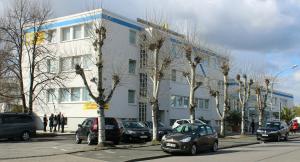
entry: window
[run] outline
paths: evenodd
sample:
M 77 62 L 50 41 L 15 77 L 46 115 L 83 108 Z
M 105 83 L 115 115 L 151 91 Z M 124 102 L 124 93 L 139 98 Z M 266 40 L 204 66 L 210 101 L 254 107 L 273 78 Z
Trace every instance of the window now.
M 50 73 L 56 73 L 57 71 L 57 63 L 55 59 L 51 59 L 47 60 L 48 62 L 48 67 L 47 71 Z
M 140 46 L 140 68 L 145 68 L 147 65 L 147 54 L 145 48 L 146 47 Z
M 136 60 L 131 60 L 130 58 L 129 63 L 129 73 L 131 74 L 135 74 L 136 64 Z
M 203 109 L 204 107 L 204 100 L 202 99 L 198 99 L 198 108 Z
M 172 69 L 171 76 L 172 81 L 176 81 L 176 70 L 174 69 Z
M 91 55 L 84 55 L 83 57 L 82 64 L 82 68 L 86 69 L 90 69 L 91 68 L 93 64 L 91 58 L 92 60 Z
M 71 88 L 71 101 L 80 101 L 81 88 Z
M 70 40 L 70 28 L 66 28 L 62 29 L 62 41 L 65 41 Z
M 147 97 L 147 74 L 141 73 L 140 74 L 140 96 L 145 97 Z
M 208 126 L 206 126 L 207 134 L 210 135 L 214 133 L 212 132 L 214 132 L 212 128 Z
M 207 99 L 205 99 L 204 106 L 205 109 L 208 109 L 209 107 L 209 100 Z
M 178 107 L 182 107 L 183 105 L 183 97 L 177 96 L 176 97 L 176 106 Z
M 176 107 L 176 96 L 171 96 L 171 107 Z
M 84 27 L 84 37 L 90 37 L 91 36 L 92 28 L 92 24 L 85 24 Z
M 76 25 L 78 26 L 74 26 L 73 29 L 73 39 L 78 39 L 82 38 L 82 26 L 80 25 Z
M 56 97 L 55 96 L 55 89 L 48 89 L 47 92 L 47 101 L 50 102 L 54 102 Z
M 132 30 L 129 30 L 129 40 L 130 44 L 136 44 L 136 31 Z
M 60 89 L 60 101 L 63 102 L 69 102 L 70 100 L 70 93 L 68 89 L 64 88 L 62 89 Z
M 73 59 L 72 68 L 75 69 L 76 65 L 80 65 L 82 68 L 82 63 L 81 58 L 82 60 L 81 56 L 75 56 L 77 57 L 73 57 Z
M 198 130 L 198 133 L 202 136 L 206 135 L 206 130 L 204 126 L 199 126 L 197 132 Z
M 189 98 L 188 97 L 184 97 L 184 103 L 183 107 L 186 108 L 188 108 L 189 104 Z
M 92 99 L 89 95 L 87 88 L 83 88 L 82 91 L 82 100 L 85 101 L 90 101 Z
M 50 43 L 55 43 L 56 41 L 56 30 L 49 30 L 47 34 L 47 41 Z
M 72 57 L 64 57 L 66 58 L 62 58 L 61 63 L 61 71 L 71 71 L 72 69 Z
M 135 103 L 135 90 L 128 90 L 128 103 Z
M 145 103 L 140 102 L 139 105 L 139 121 L 146 121 L 146 110 L 147 104 Z

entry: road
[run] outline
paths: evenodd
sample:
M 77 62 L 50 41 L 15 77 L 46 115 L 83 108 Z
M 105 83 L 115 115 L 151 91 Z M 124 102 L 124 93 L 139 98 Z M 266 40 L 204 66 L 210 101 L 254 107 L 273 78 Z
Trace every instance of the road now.
M 214 161 L 218 162 L 235 161 L 247 162 L 248 161 L 281 161 L 285 160 L 287 162 L 300 161 L 299 154 L 300 156 L 300 139 L 299 137 L 286 142 L 282 142 L 266 143 L 220 150 L 215 154 L 207 152 L 200 153 L 196 156 L 191 156 L 181 155 L 171 156 L 161 151 L 160 146 L 153 146 L 130 148 L 119 148 L 95 151 L 93 146 L 89 146 L 86 144 L 76 145 L 73 140 L 73 136 L 65 136 L 61 137 L 56 137 L 35 139 L 31 142 L 21 142 L 17 141 L 13 142 L 9 141 L 0 141 L 0 161 L 7 162 L 5 161 L 14 162 L 33 162 L 37 161 L 50 162 L 69 162 L 67 161 L 77 162 L 86 161 L 84 162 L 107 161 L 111 162 L 128 161 L 134 161 L 133 159 L 140 159 L 135 161 L 148 160 L 151 161 L 164 161 L 168 162 L 183 161 L 187 162 L 200 161 L 210 162 Z M 243 144 L 247 142 L 254 142 L 254 138 L 242 138 L 240 139 L 222 139 L 221 142 L 223 147 L 227 147 L 231 145 L 236 145 Z M 157 157 L 160 159 L 154 159 L 151 157 Z
M 203 153 L 196 156 L 175 156 L 159 159 L 150 160 L 147 162 L 183 162 L 181 161 L 188 162 L 202 161 L 209 162 L 221 162 L 219 161 L 226 162 L 300 162 L 300 138 L 296 138 L 298 139 L 293 139 L 287 142 L 276 142 L 264 143 L 248 146 L 221 150 L 216 153 Z

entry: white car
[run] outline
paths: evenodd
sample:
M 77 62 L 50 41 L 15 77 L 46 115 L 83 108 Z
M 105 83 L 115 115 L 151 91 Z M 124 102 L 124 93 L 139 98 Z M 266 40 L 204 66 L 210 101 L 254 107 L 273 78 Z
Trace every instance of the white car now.
M 182 124 L 192 123 L 191 122 L 191 120 L 189 119 L 178 119 L 180 120 L 176 120 L 172 126 L 172 130 L 173 129 Z M 195 120 L 196 125 L 197 123 L 200 124 L 206 124 L 206 123 L 200 120 L 196 119 Z

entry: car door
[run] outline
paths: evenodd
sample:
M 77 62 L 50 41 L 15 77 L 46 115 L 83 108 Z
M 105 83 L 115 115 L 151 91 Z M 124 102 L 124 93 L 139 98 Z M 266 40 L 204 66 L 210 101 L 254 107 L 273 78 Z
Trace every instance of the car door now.
M 3 118 L 4 117 L 0 116 L 0 131 L 1 129 L 0 134 L 0 138 L 5 137 L 5 132 L 7 132 L 3 130 L 5 130 L 4 120 L 3 122 Z
M 15 137 L 19 135 L 20 135 L 20 127 L 16 122 L 17 116 L 13 115 L 9 115 L 4 117 L 4 130 L 2 131 L 5 131 L 5 136 L 8 138 Z
M 81 137 L 79 138 L 84 138 L 83 129 L 84 131 L 83 126 L 86 124 L 87 120 L 87 119 L 83 121 L 82 124 L 80 124 L 77 131 L 79 136 Z M 81 125 L 81 126 L 80 127 L 80 125 Z
M 206 125 L 205 128 L 206 126 L 207 136 L 207 147 L 210 148 L 212 147 L 215 141 L 215 137 L 213 129 L 209 126 Z
M 92 119 L 88 119 L 82 127 L 82 131 L 83 135 L 82 133 L 84 139 L 86 139 L 88 134 L 90 131 L 93 121 Z
M 198 149 L 201 150 L 206 150 L 207 148 L 207 133 L 206 129 L 204 125 L 200 125 L 199 127 L 198 125 L 197 133 L 197 137 L 196 137 Z

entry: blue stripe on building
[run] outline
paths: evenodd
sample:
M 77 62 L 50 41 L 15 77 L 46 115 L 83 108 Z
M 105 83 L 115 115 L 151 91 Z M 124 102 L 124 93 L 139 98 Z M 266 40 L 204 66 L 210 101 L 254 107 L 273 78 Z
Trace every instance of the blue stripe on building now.
M 102 18 L 121 25 L 132 29 L 139 30 L 139 31 L 143 29 L 143 28 L 137 25 L 129 23 L 119 19 L 113 17 L 102 13 L 97 14 L 93 15 L 77 18 L 69 20 L 59 22 L 55 22 L 48 25 L 46 25 L 41 29 L 45 30 L 54 29 L 59 27 L 70 26 L 76 24 L 78 24 L 92 21 L 96 19 Z M 27 30 L 25 31 L 27 32 L 33 32 L 34 30 L 35 29 L 31 28 Z

